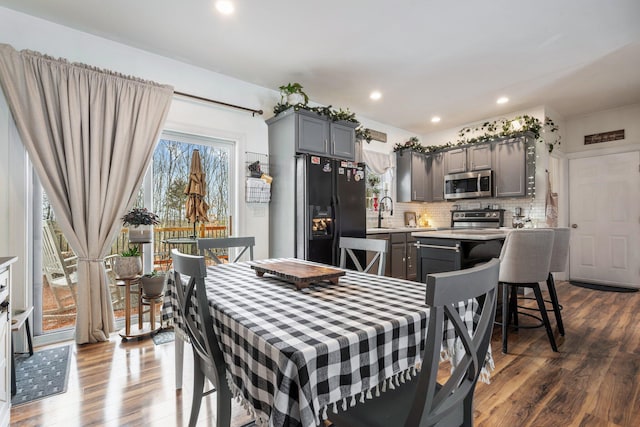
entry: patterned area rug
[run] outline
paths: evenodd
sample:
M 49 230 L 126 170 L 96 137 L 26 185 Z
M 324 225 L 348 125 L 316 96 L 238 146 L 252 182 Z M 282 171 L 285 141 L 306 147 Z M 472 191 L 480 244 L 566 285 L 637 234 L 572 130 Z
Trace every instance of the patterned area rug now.
M 66 346 L 36 351 L 33 356 L 25 355 L 16 356 L 16 365 L 15 369 L 16 373 L 16 395 L 12 397 L 12 405 L 18 405 L 45 398 L 54 395 L 66 392 L 70 363 L 71 345 Z
M 172 342 L 174 341 L 175 337 L 174 331 L 171 329 L 165 329 L 167 330 L 162 330 L 160 331 L 156 334 L 152 338 L 155 345 L 159 345 L 167 343 Z

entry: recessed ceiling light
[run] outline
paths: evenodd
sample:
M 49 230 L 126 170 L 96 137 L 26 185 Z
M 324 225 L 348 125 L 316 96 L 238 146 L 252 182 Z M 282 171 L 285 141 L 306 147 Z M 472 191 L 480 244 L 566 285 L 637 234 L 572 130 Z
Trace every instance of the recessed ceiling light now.
M 504 104 L 508 102 L 509 100 L 509 98 L 507 97 L 501 97 L 496 100 L 497 104 Z
M 232 14 L 234 11 L 234 6 L 232 2 L 227 0 L 218 0 L 220 1 L 216 1 L 215 6 L 218 11 L 223 14 L 226 15 Z
M 442 119 L 438 116 L 434 116 L 431 118 L 431 122 L 434 123 L 439 123 L 441 120 Z
M 372 91 L 370 95 L 370 99 L 374 100 L 378 100 L 381 99 L 382 96 L 381 92 L 377 91 Z

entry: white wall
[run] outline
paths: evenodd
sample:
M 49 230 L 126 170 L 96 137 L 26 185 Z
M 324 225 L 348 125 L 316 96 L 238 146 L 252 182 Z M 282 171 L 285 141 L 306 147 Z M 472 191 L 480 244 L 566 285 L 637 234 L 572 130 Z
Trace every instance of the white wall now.
M 585 115 L 573 117 L 566 120 L 566 128 L 565 137 L 562 143 L 564 152 L 571 153 L 582 152 L 591 150 L 606 149 L 613 149 L 621 147 L 640 146 L 640 103 L 616 108 Z M 599 133 L 619 130 L 625 129 L 625 139 L 621 140 L 588 145 L 584 145 L 584 136 Z
M 0 40 L 18 50 L 27 49 L 38 51 L 45 54 L 91 65 L 150 80 L 172 85 L 179 91 L 265 111 L 265 115 L 253 117 L 247 112 L 175 96 L 167 121 L 167 128 L 236 141 L 235 183 L 238 196 L 235 201 L 234 235 L 254 235 L 256 239 L 256 259 L 268 256 L 268 206 L 248 205 L 244 201 L 244 156 L 246 151 L 268 153 L 267 127 L 264 121 L 279 98 L 277 92 L 170 59 L 74 30 L 4 8 L 0 8 Z M 6 218 L 13 216 L 8 212 L 17 210 L 14 201 L 10 200 L 5 184 L 10 176 L 15 174 L 16 165 L 10 164 L 0 172 L 0 179 L 3 184 L 0 190 L 0 224 L 0 253 L 10 253 Z M 7 162 L 9 114 L 5 107 L 0 106 L 0 152 L 3 162 Z M 26 190 L 27 182 L 16 182 L 18 186 Z

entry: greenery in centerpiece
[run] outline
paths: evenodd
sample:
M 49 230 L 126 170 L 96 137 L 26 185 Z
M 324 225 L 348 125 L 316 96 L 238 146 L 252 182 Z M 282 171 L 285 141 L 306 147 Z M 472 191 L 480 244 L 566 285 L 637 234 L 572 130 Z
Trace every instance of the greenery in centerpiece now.
M 545 142 L 541 135 L 543 132 L 556 133 L 559 129 L 550 117 L 546 117 L 544 123 L 532 116 L 525 115 L 518 116 L 510 120 L 504 119 L 500 119 L 484 122 L 474 127 L 464 127 L 458 133 L 459 139 L 455 142 L 448 142 L 444 144 L 435 146 L 422 146 L 416 137 L 412 137 L 407 141 L 403 143 L 397 143 L 394 147 L 393 152 L 401 152 L 408 150 L 424 153 L 434 152 L 453 147 L 467 145 L 489 142 L 498 138 L 511 137 L 517 136 L 526 133 L 531 133 L 534 139 L 540 142 Z M 560 145 L 560 136 L 556 134 L 554 141 L 547 141 L 547 148 L 550 154 L 556 145 Z M 473 137 L 468 136 L 473 133 L 481 133 L 480 135 Z

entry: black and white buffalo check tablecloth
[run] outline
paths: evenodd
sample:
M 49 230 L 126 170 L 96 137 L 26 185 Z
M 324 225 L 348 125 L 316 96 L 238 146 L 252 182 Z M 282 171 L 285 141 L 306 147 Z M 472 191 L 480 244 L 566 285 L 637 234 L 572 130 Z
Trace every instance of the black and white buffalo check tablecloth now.
M 243 400 L 259 425 L 278 426 L 316 426 L 329 416 L 335 405 L 352 405 L 399 385 L 416 372 L 415 366 L 420 363 L 429 312 L 425 302 L 425 284 L 349 271 L 339 280 L 339 284 L 319 283 L 302 290 L 271 275 L 257 277 L 250 265 L 280 261 L 284 259 L 272 259 L 214 266 L 207 269 L 206 285 L 210 308 L 228 369 L 228 379 L 233 392 Z M 179 329 L 183 326 L 174 289 L 171 282 L 167 289 L 163 311 L 163 319 L 172 318 Z M 467 312 L 467 327 L 473 328 L 474 311 L 478 308 L 472 304 Z

